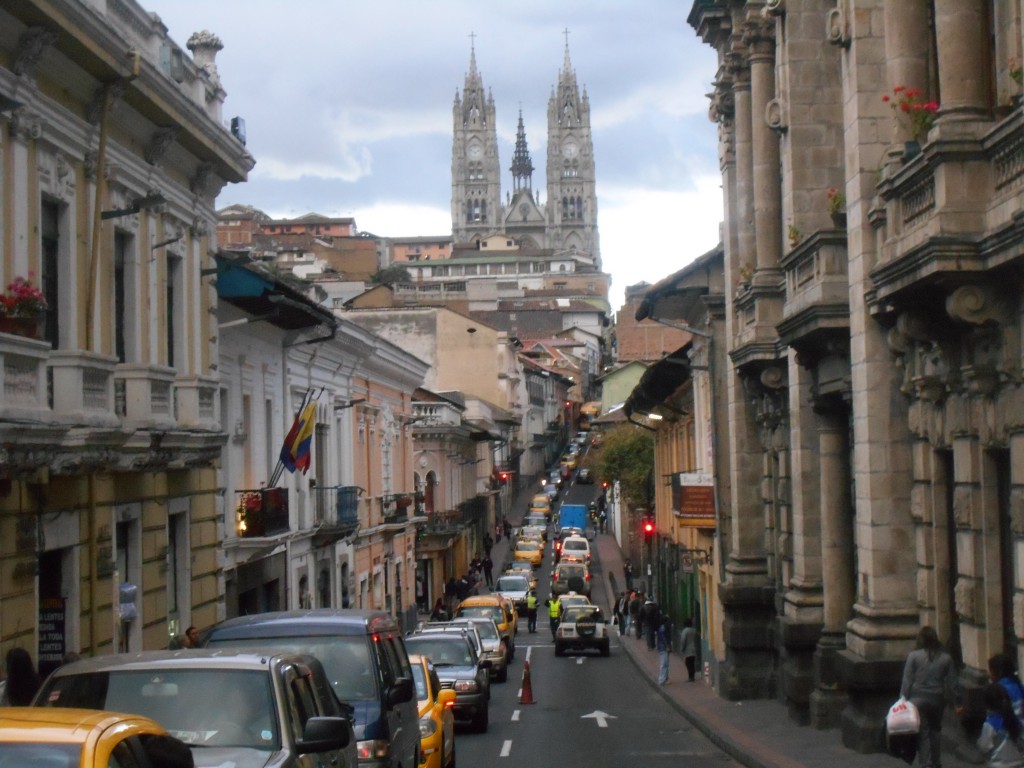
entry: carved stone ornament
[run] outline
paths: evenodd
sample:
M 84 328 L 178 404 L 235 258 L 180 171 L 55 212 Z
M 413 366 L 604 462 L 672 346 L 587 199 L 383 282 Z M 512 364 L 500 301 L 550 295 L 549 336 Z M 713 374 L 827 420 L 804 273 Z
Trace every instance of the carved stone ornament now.
M 178 133 L 177 127 L 162 127 L 153 133 L 151 137 L 150 142 L 145 151 L 145 158 L 148 163 L 155 166 L 159 166 L 168 149 L 172 144 Z
M 784 111 L 782 102 L 776 98 L 769 100 L 765 106 L 765 121 L 768 127 L 772 130 L 779 133 L 784 133 L 788 130 L 788 126 L 784 123 Z
M 1005 324 L 1010 321 L 1010 313 L 1004 302 L 1000 301 L 995 292 L 990 286 L 969 285 L 960 287 L 946 298 L 946 312 L 955 320 L 976 325 L 982 325 L 990 323 Z
M 214 170 L 213 164 L 208 162 L 202 162 L 197 167 L 195 172 L 189 182 L 190 189 L 195 195 L 203 196 L 206 192 L 210 178 L 212 177 Z
M 124 81 L 118 80 L 113 82 L 104 84 L 97 88 L 90 103 L 87 118 L 90 125 L 99 125 L 102 116 L 105 93 L 108 99 L 108 114 L 114 111 L 124 93 L 126 85 Z
M 785 0 L 766 0 L 765 4 L 761 12 L 763 17 L 774 16 L 780 16 L 784 15 L 786 7 Z
M 848 33 L 848 27 L 843 10 L 839 7 L 828 10 L 826 17 L 826 40 L 830 43 L 845 48 L 849 48 L 850 44 L 850 37 Z
M 63 152 L 57 151 L 40 153 L 40 159 L 38 167 L 40 187 L 49 195 L 66 202 L 73 196 L 74 186 L 74 176 L 72 169 Z
M 12 113 L 10 121 L 10 134 L 17 140 L 24 142 L 39 139 L 42 135 L 44 124 L 43 118 L 37 113 L 31 112 L 23 107 L 17 109 Z
M 19 36 L 17 49 L 11 69 L 17 76 L 33 77 L 35 70 L 45 51 L 57 41 L 58 36 L 55 31 L 42 27 L 29 27 Z
M 955 587 L 954 592 L 956 610 L 959 616 L 963 619 L 973 623 L 978 618 L 976 615 L 976 606 L 977 602 L 975 593 L 974 580 L 968 577 L 961 576 L 958 580 Z

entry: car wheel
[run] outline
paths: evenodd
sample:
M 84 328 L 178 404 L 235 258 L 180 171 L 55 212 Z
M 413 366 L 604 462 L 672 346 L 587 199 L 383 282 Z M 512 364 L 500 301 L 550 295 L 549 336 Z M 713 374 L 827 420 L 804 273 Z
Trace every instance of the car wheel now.
M 560 657 L 564 655 L 564 650 L 561 644 L 556 643 L 554 650 L 556 657 Z
M 610 649 L 609 642 L 607 641 L 600 647 L 600 652 L 602 657 L 608 657 L 610 654 Z
M 508 669 L 507 664 L 502 667 L 498 674 L 496 678 L 497 682 L 503 683 L 507 681 L 508 677 Z
M 488 709 L 486 708 L 476 717 L 474 724 L 478 732 L 483 733 L 487 732 L 488 728 L 489 718 Z

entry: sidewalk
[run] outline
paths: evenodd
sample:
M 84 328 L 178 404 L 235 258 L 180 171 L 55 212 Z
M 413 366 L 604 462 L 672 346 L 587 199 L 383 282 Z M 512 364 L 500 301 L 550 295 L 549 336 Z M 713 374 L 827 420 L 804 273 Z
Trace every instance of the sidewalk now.
M 907 763 L 883 753 L 861 754 L 842 746 L 839 729 L 821 730 L 799 725 L 791 720 L 784 706 L 776 700 L 753 700 L 733 702 L 720 698 L 711 686 L 700 681 L 688 683 L 682 658 L 674 652 L 670 660 L 669 682 L 663 687 L 657 685 L 659 660 L 657 651 L 648 650 L 645 641 L 630 637 L 620 637 L 621 646 L 647 680 L 664 698 L 717 746 L 736 760 L 753 768 L 907 768 Z M 604 578 L 609 571 L 620 575 L 623 562 L 621 552 L 613 535 L 597 535 L 595 539 Z M 942 756 L 944 768 L 966 768 L 972 764 L 955 755 L 950 745 L 945 745 Z

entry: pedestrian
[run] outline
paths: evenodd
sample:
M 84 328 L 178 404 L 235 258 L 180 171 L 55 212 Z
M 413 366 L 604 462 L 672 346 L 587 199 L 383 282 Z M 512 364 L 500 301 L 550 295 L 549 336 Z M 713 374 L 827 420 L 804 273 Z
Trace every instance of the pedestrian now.
M 1012 657 L 1006 653 L 1000 653 L 991 657 L 988 662 L 988 668 L 991 682 L 998 683 L 1006 690 L 1017 718 L 1024 726 L 1024 686 L 1018 677 Z
M 194 625 L 190 625 L 186 630 L 185 635 L 187 641 L 186 648 L 198 648 L 200 644 L 199 641 L 199 634 L 197 629 Z
M 537 610 L 538 600 L 535 589 L 530 589 L 526 597 L 527 615 L 527 621 L 528 633 L 536 633 L 537 621 Z
M 41 685 L 41 680 L 35 668 L 28 651 L 20 647 L 13 647 L 7 653 L 5 659 L 5 669 L 6 679 L 2 699 L 0 699 L 0 706 L 29 706 Z
M 669 664 L 670 646 L 668 634 L 668 630 L 665 617 L 661 616 L 657 622 L 656 637 L 656 644 L 659 655 L 659 672 L 658 683 L 662 686 L 666 685 L 668 681 L 669 671 Z
M 631 560 L 627 558 L 624 564 L 624 572 L 626 588 L 627 591 L 632 592 L 633 590 L 633 569 Z
M 605 532 L 607 517 L 606 511 L 602 509 L 599 514 L 599 529 L 602 534 Z
M 430 616 L 430 621 L 446 621 L 448 618 L 448 614 L 445 608 L 443 599 L 438 596 Z
M 911 701 L 919 710 L 920 724 L 918 751 L 918 765 L 922 768 L 940 768 L 941 762 L 940 742 L 943 713 L 947 703 L 955 704 L 957 693 L 957 671 L 952 658 L 943 648 L 934 629 L 927 625 L 919 630 L 915 648 L 908 656 L 905 663 L 900 695 Z
M 556 634 L 560 621 L 561 604 L 558 595 L 552 593 L 548 600 L 544 603 L 548 607 L 549 615 L 549 623 L 553 642 L 556 638 Z
M 656 636 L 660 620 L 660 609 L 656 602 L 650 596 L 644 605 L 643 612 L 643 621 L 646 633 L 647 646 L 649 650 L 655 650 L 656 646 Z
M 493 587 L 493 562 L 488 553 L 485 556 L 482 562 L 482 567 L 486 584 L 489 589 Z
M 629 622 L 629 629 L 633 631 L 638 639 L 641 631 L 640 610 L 643 603 L 642 596 L 639 592 L 633 591 L 630 599 L 628 612 Z
M 614 623 L 619 629 L 621 634 L 623 624 L 623 607 L 626 599 L 625 592 L 621 592 L 613 605 Z
M 977 744 L 986 759 L 985 765 L 991 768 L 1018 768 L 1024 764 L 1024 754 L 1020 746 L 1022 727 L 1013 709 L 1013 705 L 1005 687 L 994 681 L 984 688 L 983 698 L 986 708 L 986 717 Z
M 684 662 L 687 670 L 688 682 L 695 682 L 696 660 L 696 632 L 693 626 L 693 622 L 691 618 L 684 619 L 684 627 L 680 636 L 680 653 L 684 658 Z
M 458 584 L 453 575 L 445 584 L 444 595 L 448 614 L 451 615 L 454 611 L 455 606 L 458 599 Z
M 494 541 L 489 534 L 490 533 L 485 533 L 483 540 L 483 545 L 485 554 L 489 559 Z

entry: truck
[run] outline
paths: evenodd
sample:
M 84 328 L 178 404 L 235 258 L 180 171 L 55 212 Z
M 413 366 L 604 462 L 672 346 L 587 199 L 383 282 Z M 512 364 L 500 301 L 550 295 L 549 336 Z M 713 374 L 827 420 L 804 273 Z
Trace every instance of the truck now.
M 585 532 L 589 514 L 587 506 L 582 504 L 562 504 L 559 511 L 559 518 L 556 533 L 560 540 L 563 531 L 568 528 L 578 528 L 581 532 Z

